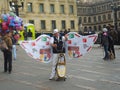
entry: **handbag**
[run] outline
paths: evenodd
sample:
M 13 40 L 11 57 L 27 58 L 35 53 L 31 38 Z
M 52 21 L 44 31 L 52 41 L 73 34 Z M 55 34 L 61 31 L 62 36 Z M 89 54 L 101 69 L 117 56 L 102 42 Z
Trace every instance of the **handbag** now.
M 109 55 L 110 60 L 113 60 L 114 59 L 114 55 L 112 51 L 111 52 L 110 50 Z
M 8 48 L 6 42 L 3 40 L 1 40 L 0 43 L 0 50 L 3 51 L 7 50 Z

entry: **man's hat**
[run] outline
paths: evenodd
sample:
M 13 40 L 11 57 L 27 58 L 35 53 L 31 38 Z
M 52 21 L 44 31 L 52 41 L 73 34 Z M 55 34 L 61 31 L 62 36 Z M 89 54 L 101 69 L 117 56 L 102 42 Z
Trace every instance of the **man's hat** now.
M 58 30 L 58 29 L 54 29 L 53 34 L 60 32 Z
M 108 31 L 107 28 L 103 28 L 103 32 L 107 32 Z

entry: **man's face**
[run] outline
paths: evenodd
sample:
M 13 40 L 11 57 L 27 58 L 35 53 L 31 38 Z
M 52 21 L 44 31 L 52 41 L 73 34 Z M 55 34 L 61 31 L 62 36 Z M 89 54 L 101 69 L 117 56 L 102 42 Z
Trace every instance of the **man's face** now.
M 53 35 L 56 37 L 60 36 L 59 35 L 59 32 L 58 32 Z
M 10 37 L 12 37 L 12 32 L 9 32 L 8 35 Z

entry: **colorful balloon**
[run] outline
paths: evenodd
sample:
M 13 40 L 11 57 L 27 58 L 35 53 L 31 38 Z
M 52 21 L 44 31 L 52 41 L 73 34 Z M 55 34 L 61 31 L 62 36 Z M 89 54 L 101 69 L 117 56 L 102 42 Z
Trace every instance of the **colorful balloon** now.
M 7 22 L 2 22 L 2 30 L 8 30 L 8 27 Z

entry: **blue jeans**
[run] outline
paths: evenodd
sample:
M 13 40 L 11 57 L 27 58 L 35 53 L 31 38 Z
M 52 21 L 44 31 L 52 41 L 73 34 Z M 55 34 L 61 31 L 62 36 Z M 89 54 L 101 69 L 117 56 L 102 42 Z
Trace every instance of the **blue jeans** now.
M 12 51 L 14 60 L 16 60 L 16 45 L 13 45 L 12 47 Z
M 108 49 L 108 45 L 104 45 L 104 49 L 105 53 L 104 59 L 109 59 Z

